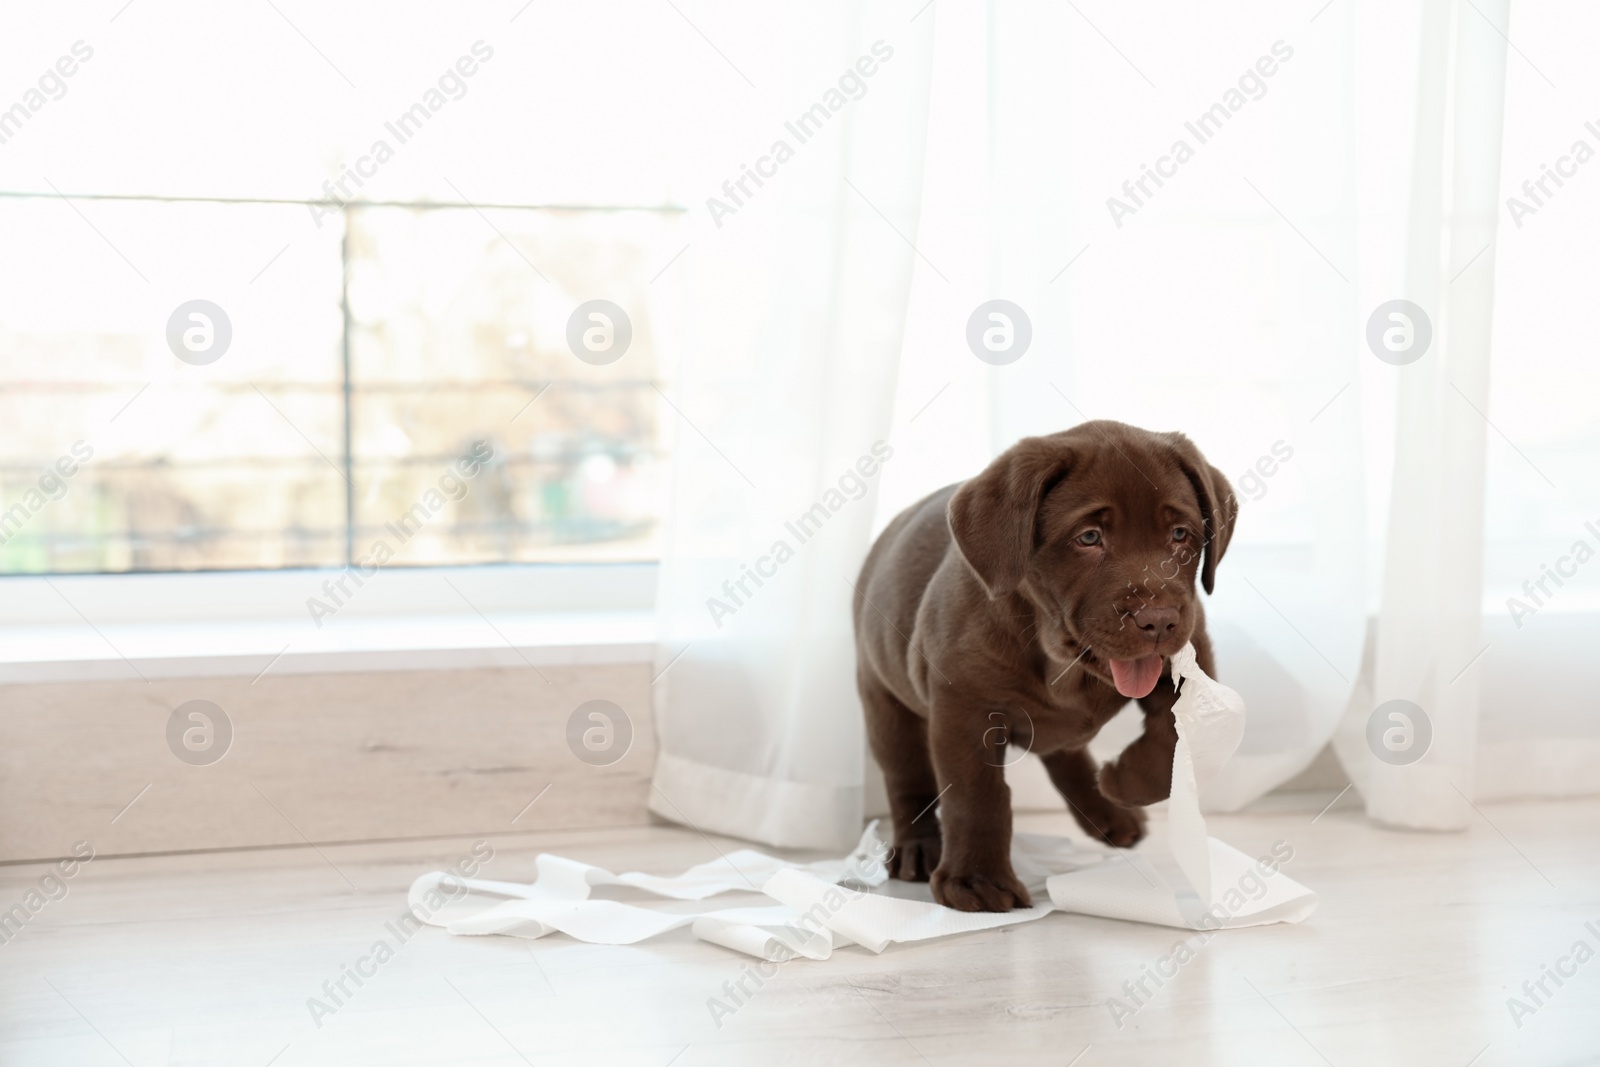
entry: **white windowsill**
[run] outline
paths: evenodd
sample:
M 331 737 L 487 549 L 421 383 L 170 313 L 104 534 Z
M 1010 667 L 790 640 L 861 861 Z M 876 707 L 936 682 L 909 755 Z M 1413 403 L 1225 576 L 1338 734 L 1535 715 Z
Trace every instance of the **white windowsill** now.
M 654 565 L 593 565 L 384 570 L 317 627 L 304 604 L 335 571 L 9 578 L 0 583 L 0 684 L 365 671 L 454 669 L 649 662 L 654 650 Z

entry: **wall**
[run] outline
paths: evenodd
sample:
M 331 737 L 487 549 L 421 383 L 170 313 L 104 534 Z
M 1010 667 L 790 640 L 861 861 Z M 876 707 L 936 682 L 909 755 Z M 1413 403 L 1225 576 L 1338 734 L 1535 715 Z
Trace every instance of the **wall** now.
M 276 676 L 115 681 L 0 686 L 0 862 L 64 856 L 81 839 L 106 855 L 641 824 L 655 748 L 649 709 L 650 665 L 642 663 Z M 567 741 L 568 721 L 579 704 L 605 699 L 622 708 L 634 728 L 626 756 L 607 767 L 580 761 Z M 225 755 L 209 765 L 186 764 L 168 747 L 168 721 L 176 707 L 198 698 L 222 707 L 234 733 Z

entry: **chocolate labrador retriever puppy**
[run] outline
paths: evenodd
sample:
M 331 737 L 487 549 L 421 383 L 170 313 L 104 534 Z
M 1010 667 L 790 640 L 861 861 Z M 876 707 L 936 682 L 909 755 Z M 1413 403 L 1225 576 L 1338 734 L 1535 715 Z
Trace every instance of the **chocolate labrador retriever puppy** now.
M 1195 578 L 1209 593 L 1236 520 L 1237 503 L 1224 476 L 1180 433 L 1158 434 L 1113 421 L 1096 421 L 1015 444 L 975 478 L 940 490 L 896 516 L 867 555 L 854 601 L 859 683 L 871 747 L 886 779 L 895 835 L 889 870 L 899 880 L 930 881 L 937 902 L 965 911 L 1007 911 L 1032 904 L 1010 863 L 1012 815 L 1003 766 L 1027 750 L 1037 753 L 1084 831 L 1116 847 L 1131 847 L 1144 836 L 1144 806 L 1168 797 L 1175 733 L 1168 656 L 1192 640 L 1202 670 L 1215 674 Z M 1130 698 L 1139 700 L 1145 731 L 1115 761 L 1097 769 L 1085 746 Z

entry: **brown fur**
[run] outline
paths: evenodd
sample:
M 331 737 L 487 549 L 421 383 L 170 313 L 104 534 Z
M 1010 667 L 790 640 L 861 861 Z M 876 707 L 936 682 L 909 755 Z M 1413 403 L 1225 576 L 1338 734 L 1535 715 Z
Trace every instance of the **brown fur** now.
M 1181 433 L 1156 434 L 1117 422 L 1099 421 L 1016 443 L 974 479 L 940 490 L 899 514 L 876 541 L 864 565 L 854 603 L 860 689 L 870 744 L 885 776 L 895 832 L 890 872 L 902 880 L 930 880 L 937 901 L 967 911 L 1006 911 L 1031 904 L 1010 863 L 1011 806 L 1003 769 L 1021 747 L 1040 755 L 1053 782 L 1086 832 L 1116 847 L 1131 847 L 1145 835 L 1142 807 L 1168 797 L 1175 730 L 1171 709 L 1176 696 L 1166 657 L 1192 639 L 1203 671 L 1215 674 L 1195 578 L 1209 593 L 1238 510 L 1228 482 Z M 1131 659 L 1154 652 L 1163 656 L 1161 681 L 1140 703 L 1145 731 L 1115 761 L 1097 769 L 1085 746 L 1126 702 L 1112 682 L 1108 658 Z M 1090 526 L 1101 531 L 1101 545 L 1085 546 L 1077 540 Z

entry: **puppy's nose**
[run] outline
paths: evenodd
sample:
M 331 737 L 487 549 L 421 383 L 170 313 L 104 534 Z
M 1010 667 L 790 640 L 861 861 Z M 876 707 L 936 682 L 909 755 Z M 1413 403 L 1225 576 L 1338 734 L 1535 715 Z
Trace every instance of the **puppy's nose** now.
M 1134 613 L 1134 620 L 1142 633 L 1157 643 L 1171 636 L 1176 630 L 1181 617 L 1177 608 L 1165 607 L 1145 607 Z

